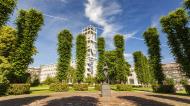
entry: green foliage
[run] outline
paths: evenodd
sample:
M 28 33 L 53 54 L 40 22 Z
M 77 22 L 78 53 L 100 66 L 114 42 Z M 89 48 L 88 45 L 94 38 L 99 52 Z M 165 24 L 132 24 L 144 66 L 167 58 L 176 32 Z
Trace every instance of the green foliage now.
M 2 95 L 6 95 L 7 93 L 8 87 L 9 89 L 9 84 L 7 83 L 0 83 L 0 97 Z
M 185 90 L 188 95 L 190 95 L 190 85 L 184 85 Z
M 163 32 L 165 32 L 167 34 L 168 44 L 170 48 L 171 52 L 175 58 L 177 62 L 181 64 L 183 71 L 189 78 L 190 76 L 190 38 L 189 33 L 190 35 L 188 24 L 189 26 L 189 17 L 187 13 L 184 9 L 180 8 L 176 10 L 169 13 L 169 15 L 167 16 L 162 17 L 160 21 L 161 23 Z
M 16 3 L 17 0 L 0 0 L 0 27 L 1 29 L 2 25 L 4 25 L 7 21 L 9 18 L 9 16 L 13 11 L 16 6 L 17 1 Z
M 147 60 L 146 56 L 144 56 L 142 52 L 138 51 L 137 51 L 133 53 L 135 67 L 135 71 L 137 75 L 138 81 L 139 81 L 143 84 L 147 85 L 151 83 L 152 79 L 152 76 L 153 72 L 152 74 L 149 68 L 148 60 Z
M 124 37 L 121 35 L 115 35 L 114 38 L 114 43 L 116 48 L 115 53 L 116 51 L 116 58 L 117 56 L 116 61 L 116 72 L 117 72 L 116 76 L 116 80 L 120 81 L 118 82 L 121 83 L 125 83 L 127 81 L 127 77 L 129 73 L 129 67 L 126 67 L 124 55 L 124 47 L 125 49 L 124 45 L 125 47 L 124 41 Z
M 55 77 L 51 77 L 47 76 L 46 80 L 43 82 L 44 84 L 49 85 L 52 83 L 54 83 L 59 82 L 57 78 Z
M 40 81 L 38 77 L 36 76 L 35 75 L 34 79 L 31 80 L 31 85 L 32 87 L 40 85 Z
M 187 79 L 183 79 L 180 81 L 180 85 L 181 83 L 184 87 L 184 85 L 188 85 L 188 80 Z
M 76 79 L 78 83 L 81 83 L 82 82 L 84 78 L 85 66 L 86 52 L 87 48 L 86 45 L 87 47 L 86 42 L 86 36 L 82 35 L 78 35 L 76 41 L 76 58 L 77 64 L 76 75 Z
M 148 46 L 148 52 L 149 56 L 150 70 L 154 73 L 153 77 L 154 76 L 156 82 L 159 82 L 157 83 L 162 84 L 165 77 L 162 71 L 161 64 L 161 55 L 160 51 L 161 51 L 160 47 L 159 34 L 156 28 L 149 28 L 144 32 L 143 36 L 144 35 L 146 45 Z
M 71 60 L 71 56 L 72 42 L 72 35 L 69 30 L 64 30 L 60 32 L 58 36 L 58 47 L 57 51 L 59 56 L 58 61 L 57 75 L 57 79 L 59 79 L 59 81 L 63 81 L 67 79 L 68 70 L 70 65 Z
M 99 37 L 98 40 L 98 44 L 97 42 L 98 48 L 98 56 L 99 56 L 97 68 L 97 73 L 96 77 L 98 82 L 103 82 L 105 80 L 105 76 L 103 71 L 104 63 L 104 59 L 105 45 L 105 41 L 103 37 Z
M 95 86 L 95 90 L 101 91 L 101 85 L 100 84 L 96 84 Z
M 67 82 L 75 83 L 76 81 L 76 69 L 72 68 L 74 67 L 69 66 L 68 72 L 67 75 Z
M 4 56 L 6 58 L 10 58 L 10 54 L 13 52 L 14 52 L 15 47 L 16 43 L 16 30 L 13 28 L 9 26 L 2 26 L 4 27 L 0 28 L 0 56 Z
M 60 92 L 68 91 L 69 89 L 69 88 L 68 84 L 64 83 L 54 83 L 50 84 L 50 87 L 49 88 L 51 91 Z
M 26 94 L 30 93 L 30 84 L 10 84 L 9 88 L 8 89 L 8 94 L 13 95 L 17 95 Z
M 79 91 L 88 91 L 88 84 L 74 84 L 73 86 L 74 90 Z
M 9 74 L 8 76 L 8 80 L 12 83 L 24 83 L 26 82 L 28 77 L 29 77 L 27 73 L 26 75 L 26 71 L 30 63 L 31 64 L 33 62 L 33 58 L 32 57 L 36 52 L 35 48 L 34 43 L 38 35 L 38 32 L 43 24 L 43 17 L 42 13 L 34 9 L 31 9 L 27 11 L 23 10 L 20 10 L 19 15 L 17 18 L 16 22 L 17 26 L 17 36 L 16 51 L 12 54 L 11 58 L 12 70 Z
M 175 80 L 171 79 L 168 78 L 164 80 L 163 83 L 164 84 L 154 84 L 152 85 L 153 91 L 153 92 L 162 93 L 175 93 L 176 91 L 174 81 Z
M 184 6 L 186 9 L 190 9 L 190 0 L 184 0 Z
M 107 63 L 109 71 L 108 72 L 109 80 L 112 82 L 110 83 L 115 83 L 116 81 L 116 73 L 117 75 L 116 66 L 116 59 L 117 61 L 116 52 L 114 51 L 106 51 L 104 55 L 105 55 L 105 62 Z
M 157 85 L 152 85 L 153 92 L 160 93 L 175 93 L 176 91 L 176 90 L 174 85 L 161 85 L 155 84 Z
M 85 78 L 85 83 L 89 83 L 87 84 L 91 85 L 95 83 L 95 78 L 91 77 L 93 76 L 87 76 L 89 77 Z
M 132 85 L 122 84 L 117 84 L 116 87 L 117 90 L 120 91 L 131 91 L 132 89 Z

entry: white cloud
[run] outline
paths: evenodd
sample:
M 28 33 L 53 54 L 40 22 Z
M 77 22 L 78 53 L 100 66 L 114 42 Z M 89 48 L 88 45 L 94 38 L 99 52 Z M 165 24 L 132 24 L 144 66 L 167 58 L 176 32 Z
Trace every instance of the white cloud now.
M 112 32 L 117 32 L 118 30 L 118 26 L 112 22 L 111 23 L 109 17 L 113 16 L 121 12 L 122 11 L 120 5 L 118 3 L 114 2 L 110 2 L 107 0 L 106 0 L 103 2 L 102 2 L 99 0 L 87 0 L 87 3 L 85 5 L 85 13 L 86 17 L 88 17 L 90 21 L 94 22 L 96 24 L 101 26 L 102 28 L 103 26 L 103 31 L 102 35 L 107 37 L 109 35 L 114 33 Z M 105 3 L 107 4 L 105 7 Z

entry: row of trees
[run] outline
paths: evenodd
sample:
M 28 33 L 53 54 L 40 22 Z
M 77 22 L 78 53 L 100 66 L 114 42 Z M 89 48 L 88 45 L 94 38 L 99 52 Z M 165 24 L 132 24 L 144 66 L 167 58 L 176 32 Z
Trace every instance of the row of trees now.
M 16 29 L 12 27 L 8 26 L 5 25 L 9 18 L 9 16 L 13 11 L 16 5 L 16 0 L 9 0 L 3 1 L 5 0 L 1 1 L 0 2 L 0 76 L 1 82 L 3 82 L 7 80 L 11 83 L 26 83 L 29 77 L 29 74 L 25 71 L 28 69 L 28 65 L 32 63 L 34 61 L 33 60 L 32 56 L 37 52 L 34 43 L 38 35 L 38 32 L 43 24 L 43 17 L 42 13 L 34 9 L 26 10 L 20 10 L 16 20 Z
M 168 43 L 171 52 L 175 58 L 177 63 L 181 64 L 182 69 L 186 76 L 190 78 L 190 32 L 189 28 L 190 4 L 190 0 L 184 0 L 184 5 L 183 7 L 171 12 L 166 16 L 161 17 L 160 22 L 162 27 L 163 33 L 164 31 L 167 35 Z M 161 51 L 160 47 L 159 34 L 156 28 L 148 28 L 144 33 L 143 35 L 145 40 L 145 42 L 148 48 L 148 53 L 149 57 L 147 62 L 147 60 L 145 56 L 140 52 L 138 51 L 134 53 L 135 70 L 137 74 L 139 80 L 142 84 L 151 83 L 157 83 L 162 85 L 164 80 L 165 80 L 165 77 L 162 71 L 161 64 L 161 56 L 160 51 Z M 147 76 L 146 74 L 147 72 L 151 73 Z M 150 79 L 148 80 L 145 79 Z
M 109 81 L 112 83 L 126 83 L 127 79 L 128 74 L 129 76 L 129 71 L 130 65 L 125 61 L 124 54 L 125 43 L 124 42 L 124 37 L 121 35 L 115 35 L 114 38 L 114 42 L 116 49 L 111 51 L 105 51 L 105 42 L 104 38 L 99 38 L 98 41 L 98 49 L 99 57 L 97 69 L 97 77 L 96 75 L 98 82 L 102 83 L 105 79 L 105 77 L 103 67 L 106 65 L 108 65 L 108 69 L 109 69 L 108 73 Z
M 106 63 L 108 65 L 109 69 L 109 78 L 111 82 L 116 83 L 124 83 L 127 81 L 127 77 L 129 73 L 129 69 L 130 65 L 125 61 L 124 54 L 124 39 L 122 35 L 116 35 L 114 38 L 116 49 L 117 50 L 109 51 L 105 51 L 105 41 L 103 37 L 99 37 L 98 40 L 98 54 L 99 56 L 97 68 L 97 74 L 96 78 L 97 82 L 102 83 L 105 79 L 104 71 L 103 69 Z M 57 49 L 59 57 L 58 60 L 58 66 L 57 70 L 58 72 L 57 77 L 59 80 L 60 81 L 65 81 L 69 79 L 68 73 L 69 71 L 69 67 L 71 59 L 72 39 L 72 35 L 68 30 L 64 30 L 60 32 L 58 36 L 58 49 Z M 75 74 L 76 82 L 80 83 L 84 81 L 85 63 L 87 47 L 86 46 L 86 36 L 80 34 L 80 35 L 77 36 L 76 41 L 76 64 L 77 66 Z

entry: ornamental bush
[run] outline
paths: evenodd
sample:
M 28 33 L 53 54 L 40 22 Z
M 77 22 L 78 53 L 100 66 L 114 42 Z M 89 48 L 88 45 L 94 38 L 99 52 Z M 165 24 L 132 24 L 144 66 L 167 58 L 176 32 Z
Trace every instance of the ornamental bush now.
M 162 93 L 175 93 L 176 91 L 174 81 L 175 80 L 167 78 L 163 83 L 163 85 L 161 84 L 153 84 L 152 86 L 153 92 Z
M 51 83 L 55 83 L 59 82 L 57 78 L 55 77 L 49 77 L 49 75 L 43 83 L 47 85 L 50 85 Z
M 184 85 L 185 90 L 188 95 L 190 95 L 190 85 Z
M 30 93 L 30 84 L 10 84 L 9 88 L 8 89 L 7 93 L 11 95 L 17 95 L 26 94 Z
M 50 84 L 50 87 L 49 88 L 51 91 L 60 92 L 68 91 L 69 89 L 69 85 L 65 83 L 54 83 Z
M 101 85 L 100 84 L 96 84 L 95 86 L 95 90 L 96 90 L 100 91 L 101 89 Z
M 0 97 L 2 95 L 6 95 L 8 87 L 9 87 L 9 84 L 7 83 L 0 83 Z
M 116 90 L 121 91 L 131 91 L 132 89 L 132 85 L 122 84 L 117 84 L 116 86 Z
M 79 91 L 88 91 L 88 84 L 74 84 L 73 86 L 74 90 Z
M 175 86 L 173 85 L 162 85 L 154 84 L 156 85 L 152 85 L 153 92 L 160 93 L 175 93 L 176 91 Z

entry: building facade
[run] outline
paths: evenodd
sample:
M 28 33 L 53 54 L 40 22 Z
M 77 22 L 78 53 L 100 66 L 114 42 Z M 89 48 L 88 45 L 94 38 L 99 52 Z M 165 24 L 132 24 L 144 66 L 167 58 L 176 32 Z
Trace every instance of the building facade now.
M 85 67 L 85 71 L 84 75 L 85 74 L 84 76 L 86 77 L 90 76 L 95 77 L 96 75 L 97 58 L 97 40 L 96 35 L 97 37 L 97 32 L 96 28 L 90 25 L 90 26 L 87 27 L 82 30 L 82 33 L 85 37 L 86 35 L 87 49 L 86 58 L 85 65 L 86 63 Z
M 41 71 L 39 77 L 41 83 L 45 81 L 47 77 L 55 77 L 57 73 L 57 69 L 56 71 L 57 67 L 57 65 L 56 64 L 52 64 L 50 65 L 44 65 L 40 66 Z
M 128 77 L 128 84 L 135 85 L 141 85 L 138 83 L 138 79 L 135 71 L 134 72 L 134 68 L 130 68 L 130 73 Z

